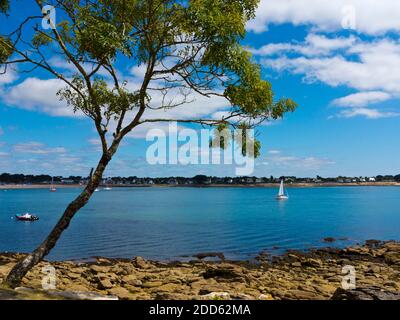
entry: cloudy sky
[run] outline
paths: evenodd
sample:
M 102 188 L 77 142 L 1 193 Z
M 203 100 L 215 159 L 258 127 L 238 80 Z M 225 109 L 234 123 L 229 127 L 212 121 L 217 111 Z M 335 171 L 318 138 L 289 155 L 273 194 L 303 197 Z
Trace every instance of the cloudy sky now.
M 400 144 L 398 136 L 400 121 L 400 0 L 261 0 L 256 19 L 248 24 L 248 34 L 244 42 L 262 67 L 263 76 L 272 83 L 277 97 L 290 97 L 299 103 L 299 109 L 282 120 L 260 127 L 258 136 L 263 145 L 261 157 L 256 161 L 255 176 L 283 175 L 316 176 L 400 174 Z M 99 145 L 91 122 L 56 99 L 54 94 L 63 86 L 56 80 L 39 72 L 27 75 L 10 72 L 0 77 L 0 172 L 29 173 L 48 173 L 54 175 L 87 174 L 99 155 Z M 106 175 L 168 176 L 173 175 L 192 176 L 199 173 L 221 176 L 235 174 L 231 166 L 203 165 L 191 166 L 169 165 L 150 166 L 145 159 L 148 144 L 144 138 L 148 128 L 140 128 L 124 142 L 118 155 L 113 161 Z M 174 110 L 171 117 L 214 116 L 224 111 L 227 102 L 213 99 L 197 98 L 190 106 Z M 120 65 L 119 71 L 134 87 L 143 73 L 142 68 L 132 65 Z M 20 1 L 13 5 L 21 14 L 0 21 L 0 30 L 19 21 L 24 12 L 34 10 Z M 67 73 L 70 66 L 55 56 L 51 60 L 53 66 Z

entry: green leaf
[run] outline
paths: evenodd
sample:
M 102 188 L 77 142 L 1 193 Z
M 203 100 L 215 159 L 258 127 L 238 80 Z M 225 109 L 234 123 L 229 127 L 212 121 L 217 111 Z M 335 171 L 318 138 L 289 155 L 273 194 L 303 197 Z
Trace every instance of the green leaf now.
M 5 63 L 13 53 L 13 45 L 10 39 L 0 36 L 0 63 Z
M 10 6 L 9 0 L 0 0 L 0 13 L 7 14 L 9 12 Z
M 39 32 L 36 32 L 32 39 L 32 45 L 36 48 L 40 48 L 38 47 L 49 45 L 52 41 L 52 40 L 51 36 L 45 33 L 41 32 L 37 31 Z

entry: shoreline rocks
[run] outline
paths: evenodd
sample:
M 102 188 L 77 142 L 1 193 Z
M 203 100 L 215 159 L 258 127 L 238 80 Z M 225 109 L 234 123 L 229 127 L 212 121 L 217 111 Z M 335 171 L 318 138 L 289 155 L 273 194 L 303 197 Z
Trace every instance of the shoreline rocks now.
M 23 289 L 11 291 L 0 289 L 0 299 L 29 299 L 29 295 L 35 299 L 113 299 L 134 300 L 138 299 L 197 300 L 299 300 L 360 299 L 387 300 L 400 299 L 400 242 L 386 242 L 369 240 L 363 245 L 340 249 L 333 248 L 315 249 L 308 252 L 292 251 L 271 259 L 258 259 L 253 262 L 245 261 L 208 261 L 200 259 L 187 262 L 162 263 L 137 257 L 131 260 L 98 258 L 93 262 L 81 263 L 67 262 L 42 262 L 23 278 Z M 24 255 L 5 253 L 0 255 L 0 286 L 12 266 Z M 50 265 L 56 269 L 56 289 L 50 292 L 42 291 L 43 267 Z M 356 272 L 356 289 L 348 291 L 342 289 L 343 271 L 345 266 L 352 266 Z

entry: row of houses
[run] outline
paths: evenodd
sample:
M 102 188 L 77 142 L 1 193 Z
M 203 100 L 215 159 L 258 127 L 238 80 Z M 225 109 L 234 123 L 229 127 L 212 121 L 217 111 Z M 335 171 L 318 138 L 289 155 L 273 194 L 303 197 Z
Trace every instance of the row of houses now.
M 180 177 L 158 178 L 140 178 L 136 177 L 130 178 L 109 178 L 103 179 L 102 184 L 105 185 L 197 185 L 226 184 L 230 185 L 241 184 L 252 184 L 275 183 L 279 183 L 282 179 L 287 183 L 308 183 L 312 184 L 319 183 L 356 183 L 375 182 L 377 181 L 376 177 L 365 177 L 349 178 L 345 177 L 331 178 L 320 178 L 322 177 L 313 178 L 279 177 L 280 178 L 269 177 L 271 178 L 263 177 L 219 177 L 197 176 L 192 178 Z M 84 184 L 86 181 L 82 181 Z
M 212 177 L 204 175 L 199 175 L 190 178 L 186 177 L 166 177 L 162 178 L 138 177 L 134 176 L 130 177 L 112 177 L 103 179 L 102 184 L 105 185 L 191 185 L 200 185 L 223 184 L 231 185 L 273 183 L 278 183 L 282 180 L 289 184 L 294 183 L 314 184 L 319 183 L 355 183 L 394 182 L 400 182 L 400 175 L 394 176 L 352 177 L 345 177 L 325 178 L 318 176 L 314 178 L 299 178 L 294 176 L 278 177 Z M 73 176 L 66 178 L 62 177 L 38 176 L 28 176 L 20 175 L 0 174 L 0 184 L 65 184 L 70 185 L 79 184 L 84 185 L 88 183 L 88 178 Z

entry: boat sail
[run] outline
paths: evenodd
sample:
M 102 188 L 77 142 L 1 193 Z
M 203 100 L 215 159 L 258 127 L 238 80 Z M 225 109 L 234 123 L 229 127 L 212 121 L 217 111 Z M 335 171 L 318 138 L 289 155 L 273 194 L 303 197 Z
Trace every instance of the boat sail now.
M 52 180 L 51 185 L 49 191 L 52 192 L 56 192 L 57 190 L 55 186 L 54 185 L 54 177 L 52 177 Z
M 277 198 L 279 200 L 285 200 L 289 199 L 289 198 L 285 190 L 284 183 L 284 182 L 282 179 L 281 182 L 279 192 Z

